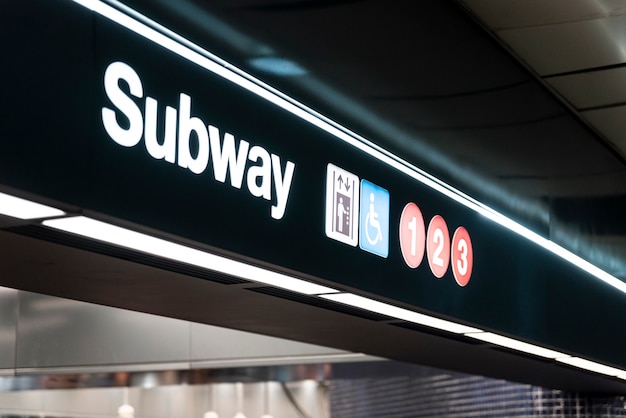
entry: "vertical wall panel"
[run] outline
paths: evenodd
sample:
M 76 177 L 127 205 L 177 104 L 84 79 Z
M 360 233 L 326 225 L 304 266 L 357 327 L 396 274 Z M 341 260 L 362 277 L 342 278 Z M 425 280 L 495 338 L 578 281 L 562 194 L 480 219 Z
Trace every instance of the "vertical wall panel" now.
M 13 369 L 15 365 L 16 339 L 17 307 L 18 293 L 15 289 L 0 288 L 0 373 L 2 369 Z
M 230 360 L 241 361 L 252 360 L 253 363 L 260 364 L 263 358 L 273 358 L 272 365 L 278 362 L 277 357 L 312 356 L 324 356 L 349 353 L 345 351 L 316 345 L 303 343 L 289 340 L 219 327 L 192 323 L 191 328 L 191 359 L 195 361 L 212 360 L 226 363 Z

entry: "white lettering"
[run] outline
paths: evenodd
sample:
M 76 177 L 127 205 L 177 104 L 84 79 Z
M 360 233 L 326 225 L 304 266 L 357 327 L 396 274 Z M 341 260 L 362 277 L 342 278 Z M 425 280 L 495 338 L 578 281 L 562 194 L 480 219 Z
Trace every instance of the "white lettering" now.
M 148 95 L 145 99 L 145 115 L 132 97 L 142 99 L 144 95 L 143 86 L 140 78 L 133 68 L 122 62 L 114 62 L 107 67 L 104 77 L 104 90 L 114 109 L 103 107 L 101 111 L 103 124 L 106 132 L 115 142 L 124 147 L 134 147 L 144 138 L 146 150 L 151 157 L 158 160 L 162 159 L 198 175 L 205 172 L 211 159 L 213 167 L 213 177 L 217 182 L 226 183 L 226 176 L 230 177 L 230 184 L 233 188 L 240 189 L 245 175 L 248 192 L 255 197 L 272 201 L 272 192 L 275 199 L 270 211 L 272 219 L 280 219 L 284 216 L 296 165 L 290 161 L 286 162 L 283 175 L 281 159 L 278 155 L 269 153 L 264 147 L 257 145 L 251 147 L 247 141 L 241 139 L 237 144 L 233 134 L 225 132 L 222 140 L 219 128 L 211 125 L 207 126 L 198 116 L 192 116 L 191 105 L 192 99 L 188 94 L 180 93 L 179 108 L 165 106 L 162 141 L 157 138 L 159 106 L 158 100 Z M 122 80 L 128 87 L 129 95 L 119 86 Z M 125 117 L 129 123 L 121 125 L 120 121 L 124 122 Z
M 276 204 L 271 207 L 271 215 L 273 219 L 281 219 L 284 215 L 295 168 L 295 164 L 291 161 L 287 161 L 285 169 L 284 178 L 281 173 L 281 163 L 279 155 L 272 154 L 271 156 L 276 198 Z
M 152 157 L 156 159 L 164 159 L 171 163 L 175 163 L 176 147 L 176 126 L 177 110 L 167 105 L 165 112 L 165 130 L 163 143 L 159 144 L 156 133 L 157 129 L 157 121 L 158 101 L 150 97 L 146 97 L 145 114 L 145 143 L 147 150 Z
M 102 107 L 102 119 L 105 130 L 116 143 L 125 147 L 132 147 L 138 144 L 141 140 L 143 129 L 143 120 L 141 111 L 131 98 L 124 93 L 119 85 L 120 80 L 125 81 L 128 85 L 130 94 L 137 98 L 143 98 L 143 89 L 141 81 L 137 73 L 131 67 L 124 63 L 120 62 L 114 62 L 107 67 L 104 77 L 104 87 L 107 96 L 112 103 L 128 120 L 129 124 L 128 128 L 121 127 L 118 123 L 116 112 L 110 108 Z
M 191 117 L 191 97 L 183 93 L 180 94 L 179 120 L 178 157 L 178 164 L 180 167 L 187 168 L 195 174 L 201 174 L 207 168 L 209 157 L 209 142 L 208 133 L 202 120 L 197 117 Z M 198 146 L 197 154 L 195 158 L 192 156 L 190 146 L 191 132 L 195 132 Z
M 226 179 L 227 170 L 229 172 L 231 184 L 235 188 L 240 189 L 242 184 L 246 162 L 246 158 L 248 154 L 249 143 L 242 139 L 239 144 L 239 150 L 235 154 L 235 148 L 234 135 L 225 132 L 223 143 L 220 146 L 220 136 L 219 129 L 213 126 L 209 126 L 209 132 L 211 147 L 211 156 L 213 160 L 213 168 L 215 180 L 224 183 Z
M 271 191 L 272 175 L 270 154 L 263 148 L 259 146 L 255 146 L 250 149 L 248 160 L 256 162 L 261 160 L 261 164 L 250 167 L 247 174 L 247 182 L 248 188 L 251 194 L 256 197 L 262 197 L 267 200 L 271 200 Z M 259 179 L 261 180 L 259 185 Z

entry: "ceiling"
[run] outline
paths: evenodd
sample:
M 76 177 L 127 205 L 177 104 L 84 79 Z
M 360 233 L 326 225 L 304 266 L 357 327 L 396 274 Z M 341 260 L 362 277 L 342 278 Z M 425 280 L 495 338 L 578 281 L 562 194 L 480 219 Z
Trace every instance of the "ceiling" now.
M 626 140 L 620 129 L 626 107 L 620 84 L 626 53 L 620 46 L 626 13 L 626 1 L 553 0 L 465 0 L 461 1 L 423 0 L 223 0 L 208 2 L 197 0 L 130 0 L 123 2 L 336 121 L 570 249 L 621 278 L 626 278 L 626 225 L 621 214 L 626 208 Z M 376 320 L 272 295 L 249 283 L 221 284 L 133 262 L 114 254 L 103 255 L 3 231 L 1 259 L 7 269 L 2 284 L 22 289 L 247 330 L 391 358 L 573 390 L 625 391 L 621 383 L 476 344 L 453 340 L 386 320 Z M 2 228 L 16 226 L 11 220 L 2 220 Z
M 539 78 L 564 100 L 579 117 L 590 124 L 603 138 L 623 156 L 626 149 L 626 143 L 623 131 L 626 93 L 622 86 L 626 76 L 625 63 L 626 53 L 624 37 L 626 18 L 626 3 L 622 1 L 607 0 L 603 1 L 562 1 L 540 2 L 468 0 L 463 3 L 507 48 Z

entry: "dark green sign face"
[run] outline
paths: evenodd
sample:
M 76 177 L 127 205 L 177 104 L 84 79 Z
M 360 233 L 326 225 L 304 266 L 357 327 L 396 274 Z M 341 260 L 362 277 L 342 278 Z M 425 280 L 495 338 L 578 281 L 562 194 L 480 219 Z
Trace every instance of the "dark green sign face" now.
M 361 291 L 423 311 L 546 346 L 626 367 L 624 295 L 575 266 L 421 181 L 421 175 L 382 153 L 350 143 L 275 102 L 240 85 L 248 82 L 213 63 L 213 72 L 72 2 L 43 2 L 35 12 L 15 9 L 15 13 L 23 13 L 14 25 L 2 25 L 3 39 L 15 39 L 4 55 L 15 58 L 0 70 L 5 81 L 0 161 L 0 180 L 3 184 L 45 196 L 91 211 L 111 216 L 282 268 L 298 271 L 355 292 Z M 604 343 L 608 334 L 615 337 L 610 343 Z M 585 339 L 576 332 L 584 327 Z M 52 27 L 41 22 L 58 22 Z

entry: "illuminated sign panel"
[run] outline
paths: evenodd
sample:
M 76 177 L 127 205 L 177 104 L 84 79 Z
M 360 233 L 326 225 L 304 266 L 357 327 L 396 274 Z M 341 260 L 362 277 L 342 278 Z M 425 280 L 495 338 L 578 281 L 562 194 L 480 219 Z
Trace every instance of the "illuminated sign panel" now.
M 447 272 L 450 260 L 450 239 L 447 225 L 443 217 L 439 215 L 435 215 L 430 221 L 427 232 L 427 240 L 426 247 L 429 266 L 433 274 L 438 278 L 442 278 Z
M 312 124 L 305 113 L 289 112 L 268 99 L 231 81 L 216 64 L 214 72 L 71 1 L 45 2 L 35 11 L 23 7 L 24 26 L 33 29 L 26 41 L 33 52 L 25 55 L 21 46 L 7 45 L 7 54 L 21 57 L 20 64 L 0 67 L 3 80 L 12 80 L 3 93 L 7 99 L 1 128 L 0 183 L 65 202 L 88 212 L 125 220 L 222 251 L 319 278 L 335 287 L 345 286 L 421 311 L 542 345 L 587 355 L 616 365 L 625 364 L 626 336 L 612 331 L 626 329 L 623 295 L 565 260 L 411 175 L 337 137 L 341 134 Z M 27 21 L 34 13 L 64 24 L 47 27 Z M 14 25 L 0 25 L 3 39 L 19 39 Z M 616 336 L 609 344 L 597 344 L 608 335 Z M 584 326 L 587 338 L 581 339 L 576 331 Z
M 326 186 L 326 198 L 325 231 L 328 237 L 355 247 L 358 242 L 359 210 L 359 201 L 360 195 L 359 186 L 360 182 L 357 176 L 329 163 L 327 167 Z
M 451 246 L 451 261 L 453 274 L 457 283 L 461 286 L 466 286 L 470 280 L 473 267 L 473 249 L 470 237 L 468 231 L 463 227 L 458 227 L 454 233 Z
M 381 187 L 364 179 L 361 182 L 360 236 L 359 247 L 364 250 L 385 258 L 388 256 L 389 246 L 389 207 L 390 197 L 388 191 Z
M 424 220 L 421 212 L 418 206 L 414 203 L 410 202 L 404 208 L 401 215 L 399 229 L 400 244 L 403 257 L 407 265 L 411 268 L 417 268 L 421 263 L 424 255 L 426 235 L 425 234 Z

